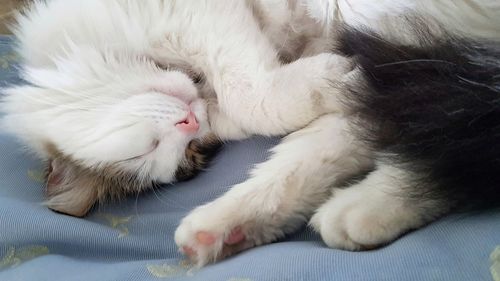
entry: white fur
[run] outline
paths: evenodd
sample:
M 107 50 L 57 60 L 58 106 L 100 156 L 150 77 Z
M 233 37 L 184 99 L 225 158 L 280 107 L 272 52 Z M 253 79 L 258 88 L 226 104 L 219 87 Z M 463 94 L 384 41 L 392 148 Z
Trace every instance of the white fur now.
M 353 26 L 358 26 L 362 25 L 367 26 L 379 32 L 393 36 L 405 36 L 402 34 L 397 34 L 391 33 L 395 24 L 386 25 L 385 19 L 388 15 L 392 17 L 402 15 L 406 15 L 410 12 L 420 16 L 428 17 L 432 17 L 446 27 L 449 31 L 474 36 L 478 36 L 488 38 L 498 38 L 500 30 L 500 19 L 498 16 L 500 12 L 500 2 L 493 0 L 421 0 L 417 1 L 411 0 L 380 0 L 376 1 L 368 0 L 301 0 L 308 9 L 310 16 L 329 27 L 336 21 L 340 21 Z
M 223 241 L 235 227 L 241 227 L 246 237 L 244 248 L 271 242 L 296 229 L 310 217 L 312 213 L 329 195 L 331 186 L 340 183 L 347 178 L 371 167 L 371 158 L 368 151 L 357 145 L 349 130 L 346 119 L 341 115 L 326 115 L 305 128 L 286 137 L 281 144 L 273 149 L 273 157 L 255 168 L 250 179 L 235 186 L 223 196 L 207 204 L 196 209 L 182 221 L 176 232 L 175 239 L 177 244 L 190 247 L 196 251 L 199 265 L 214 261 L 222 252 L 226 255 L 235 250 L 224 245 Z M 207 246 L 197 242 L 195 236 L 200 231 L 210 232 L 217 237 L 217 241 L 212 245 Z
M 188 142 L 207 133 L 209 119 L 212 130 L 224 139 L 243 138 L 253 134 L 278 135 L 297 130 L 276 147 L 272 158 L 255 169 L 251 179 L 236 186 L 220 198 L 196 209 L 183 220 L 175 235 L 177 245 L 195 250 L 199 266 L 245 248 L 273 241 L 296 229 L 318 209 L 311 222 L 329 246 L 356 250 L 388 242 L 404 232 L 427 222 L 430 218 L 418 216 L 414 211 L 425 206 L 401 201 L 397 194 L 404 185 L 407 174 L 384 163 L 364 181 L 348 189 L 335 191 L 330 200 L 331 187 L 339 185 L 342 180 L 372 166 L 371 153 L 358 145 L 348 128 L 346 118 L 342 113 L 327 115 L 302 128 L 322 114 L 343 111 L 337 95 L 341 94 L 325 78 L 338 82 L 352 76 L 350 62 L 342 57 L 319 53 L 326 49 L 331 26 L 339 21 L 352 25 L 366 25 L 392 37 L 405 37 L 393 29 L 401 22 L 387 22 L 387 15 L 396 16 L 414 12 L 421 15 L 434 17 L 451 31 L 487 37 L 498 37 L 500 27 L 499 4 L 493 0 L 477 1 L 403 0 L 391 1 L 347 0 L 274 0 L 270 1 L 196 0 L 171 1 L 163 0 L 134 1 L 120 0 L 53 0 L 46 4 L 37 1 L 25 16 L 19 16 L 19 27 L 16 33 L 20 41 L 20 51 L 26 66 L 22 73 L 31 85 L 7 89 L 2 107 L 7 114 L 4 123 L 9 130 L 22 138 L 43 157 L 45 142 L 52 142 L 64 153 L 91 167 L 119 162 L 122 168 L 159 181 L 170 181 Z M 174 124 L 186 115 L 189 104 L 203 126 L 198 135 L 188 136 L 176 130 Z M 197 89 L 185 74 L 156 67 L 153 61 L 162 65 L 189 69 L 206 75 L 207 84 Z M 247 239 L 235 249 L 224 245 L 224 240 L 239 226 Z M 215 243 L 203 245 L 196 237 L 202 231 L 215 236 Z M 280 64 L 279 56 L 303 57 L 287 65 Z M 205 99 L 209 101 L 207 118 Z
M 336 189 L 330 199 L 319 208 L 311 220 L 311 224 L 321 235 L 325 243 L 331 247 L 352 250 L 369 249 L 391 241 L 408 230 L 417 228 L 429 222 L 446 211 L 436 201 L 420 199 L 408 200 L 408 196 L 405 196 L 405 189 L 411 180 L 405 171 L 386 164 L 382 164 L 363 181 L 346 189 Z M 433 216 L 428 216 L 421 214 L 424 209 L 433 209 Z
M 18 16 L 19 25 L 15 31 L 19 42 L 19 51 L 24 60 L 22 75 L 31 85 L 6 89 L 1 109 L 8 114 L 3 122 L 5 128 L 22 138 L 36 152 L 46 159 L 46 143 L 53 144 L 64 154 L 88 167 L 117 165 L 126 171 L 139 174 L 142 178 L 163 182 L 172 182 L 178 163 L 184 159 L 184 148 L 191 139 L 201 137 L 209 131 L 205 101 L 200 98 L 217 100 L 217 109 L 210 111 L 212 127 L 222 139 L 245 137 L 252 134 L 279 135 L 301 128 L 321 114 L 339 109 L 335 96 L 323 90 L 328 87 L 327 79 L 349 70 L 349 61 L 340 57 L 326 54 L 299 60 L 287 66 L 280 65 L 274 45 L 261 31 L 249 7 L 242 1 L 167 1 L 87 0 L 53 0 L 46 3 L 36 1 L 26 13 Z M 174 125 L 185 117 L 190 109 L 202 125 L 197 135 L 188 135 L 178 130 Z M 180 72 L 158 68 L 155 63 L 175 69 L 185 67 L 204 74 L 209 85 L 198 89 L 186 75 Z M 313 95 L 323 95 L 321 104 L 313 100 Z
M 341 115 L 324 116 L 307 127 L 285 138 L 281 144 L 275 148 L 273 158 L 255 168 L 250 179 L 236 186 L 220 198 L 196 209 L 184 218 L 176 232 L 175 238 L 178 245 L 195 251 L 194 259 L 201 265 L 218 259 L 253 246 L 271 242 L 295 230 L 317 210 L 310 223 L 321 235 L 326 244 L 331 247 L 353 250 L 368 249 L 389 242 L 405 232 L 423 225 L 447 211 L 431 200 L 409 200 L 403 195 L 410 176 L 404 171 L 394 167 L 388 163 L 380 163 L 366 179 L 346 189 L 334 189 L 332 197 L 327 200 L 332 186 L 338 186 L 341 179 L 357 173 L 371 166 L 371 152 L 361 149 L 350 134 Z M 366 25 L 395 40 L 402 40 L 411 44 L 416 38 L 407 38 L 403 31 L 404 19 L 397 17 L 411 13 L 434 18 L 451 32 L 495 39 L 500 37 L 500 6 L 497 1 L 423 1 L 305 0 L 299 2 L 324 30 L 322 34 L 329 34 L 328 28 L 338 20 L 354 26 Z M 234 230 L 241 228 L 246 239 L 236 246 L 223 243 Z M 208 245 L 199 240 L 196 235 L 201 232 L 213 234 L 216 239 L 213 244 Z M 425 209 L 433 210 L 426 215 Z

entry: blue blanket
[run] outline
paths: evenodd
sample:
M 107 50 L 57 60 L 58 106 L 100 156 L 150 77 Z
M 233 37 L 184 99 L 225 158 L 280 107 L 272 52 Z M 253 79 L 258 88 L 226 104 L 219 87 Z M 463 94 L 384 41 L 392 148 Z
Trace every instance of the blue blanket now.
M 371 280 L 396 281 L 409 280 L 492 281 L 490 254 L 500 242 L 500 212 L 494 212 L 448 217 L 407 235 L 382 249 L 366 252 L 348 252 L 326 248 L 317 235 L 307 228 L 279 242 L 249 250 L 219 263 L 197 270 L 192 269 L 178 252 L 173 239 L 174 232 L 181 218 L 194 207 L 217 197 L 233 185 L 244 180 L 253 165 L 266 159 L 269 149 L 278 143 L 277 139 L 256 138 L 227 145 L 208 170 L 193 180 L 173 185 L 122 202 L 96 207 L 84 220 L 55 213 L 42 206 L 43 196 L 43 182 L 42 164 L 22 152 L 22 147 L 12 138 L 3 134 L 0 137 L 0 281 L 82 280 L 89 281 L 159 280 L 222 281 L 334 280 L 338 281 Z M 19 83 L 15 69 L 16 56 L 11 51 L 9 38 L 0 36 L 0 84 Z

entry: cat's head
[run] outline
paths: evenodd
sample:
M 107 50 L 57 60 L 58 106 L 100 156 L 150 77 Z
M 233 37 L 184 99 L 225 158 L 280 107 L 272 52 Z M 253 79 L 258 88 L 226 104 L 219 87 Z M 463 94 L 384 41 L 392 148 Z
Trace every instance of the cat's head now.
M 220 145 L 220 141 L 210 133 L 205 101 L 199 98 L 196 82 L 183 72 L 161 68 L 144 58 L 108 56 L 91 52 L 55 61 L 53 65 L 46 67 L 26 67 L 22 72 L 29 85 L 13 87 L 3 91 L 2 108 L 5 114 L 3 124 L 6 129 L 21 138 L 31 150 L 47 160 L 47 206 L 57 211 L 76 216 L 83 216 L 95 203 L 108 198 L 115 198 L 130 193 L 137 193 L 156 184 L 188 179 L 204 167 Z

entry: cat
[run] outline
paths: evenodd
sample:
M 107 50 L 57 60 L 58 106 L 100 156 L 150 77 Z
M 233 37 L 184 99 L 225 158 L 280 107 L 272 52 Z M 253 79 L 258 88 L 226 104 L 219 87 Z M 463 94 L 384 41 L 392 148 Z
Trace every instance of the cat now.
M 2 122 L 4 129 L 19 137 L 33 153 L 47 162 L 47 206 L 56 211 L 75 216 L 84 216 L 96 203 L 152 188 L 158 184 L 188 179 L 205 167 L 220 145 L 221 141 L 245 138 L 255 134 L 270 136 L 282 135 L 302 128 L 319 116 L 339 109 L 334 89 L 329 89 L 330 80 L 340 80 L 353 69 L 350 60 L 342 56 L 326 53 L 300 58 L 295 53 L 310 49 L 296 40 L 296 44 L 287 44 L 286 51 L 279 52 L 276 47 L 284 44 L 288 31 L 280 29 L 292 15 L 284 1 L 171 1 L 163 0 L 143 1 L 121 0 L 53 0 L 35 2 L 17 17 L 17 24 L 12 28 L 18 41 L 17 50 L 22 60 L 20 73 L 27 84 L 3 89 L 1 108 L 5 115 Z M 297 17 L 302 26 L 301 37 L 320 37 L 314 29 L 305 26 L 317 24 L 311 19 Z M 276 9 L 284 12 L 278 18 L 277 13 L 257 19 L 255 15 Z M 305 14 L 306 10 L 297 6 Z
M 63 195 L 53 209 L 80 216 L 90 208 L 86 196 L 93 202 L 108 195 L 82 195 L 81 177 L 104 177 L 114 186 L 103 192 L 123 194 L 123 178 L 116 175 L 131 172 L 123 166 L 109 168 L 107 155 L 134 153 L 144 127 L 124 137 L 119 136 L 97 149 L 90 160 L 75 147 L 59 148 L 68 139 L 60 139 L 40 116 L 23 116 L 30 112 L 55 107 L 40 96 L 60 95 L 64 109 L 74 112 L 65 102 L 75 96 L 89 102 L 89 94 L 96 94 L 99 103 L 107 105 L 105 97 L 125 103 L 121 110 L 144 104 L 130 98 L 148 97 L 148 91 L 168 92 L 172 84 L 181 83 L 183 91 L 192 92 L 194 82 L 204 110 L 194 111 L 195 118 L 187 111 L 171 125 L 192 128 L 193 122 L 199 124 L 197 137 L 182 138 L 179 145 L 164 142 L 166 152 L 154 152 L 155 156 L 176 155 L 193 139 L 203 144 L 203 137 L 211 132 L 220 139 L 240 139 L 254 134 L 279 135 L 294 131 L 273 149 L 273 157 L 255 168 L 249 180 L 235 186 L 223 196 L 194 210 L 182 220 L 174 237 L 181 251 L 201 266 L 252 247 L 272 242 L 297 229 L 308 221 L 330 247 L 352 250 L 371 249 L 392 241 L 409 230 L 420 227 L 459 207 L 477 207 L 489 203 L 494 206 L 498 200 L 495 186 L 497 171 L 494 164 L 498 156 L 494 122 L 497 106 L 499 62 L 497 48 L 487 40 L 496 40 L 499 33 L 498 5 L 493 1 L 418 1 L 319 0 L 233 1 L 59 1 L 36 5 L 32 12 L 19 18 L 20 52 L 26 62 L 24 77 L 37 87 L 25 86 L 6 90 L 7 125 L 45 159 L 51 159 L 53 170 L 60 171 L 72 181 L 62 189 Z M 149 173 L 147 181 L 171 181 L 184 160 L 176 160 L 153 177 Z M 176 107 L 155 96 L 145 105 L 148 113 Z M 58 124 L 57 130 L 68 130 L 75 122 L 58 113 L 48 116 L 67 125 Z M 60 192 L 61 188 L 51 186 L 51 175 L 60 186 L 60 175 L 50 171 L 47 188 Z M 351 178 L 364 173 L 366 177 L 344 189 Z M 93 130 L 101 124 L 103 115 L 86 125 Z M 132 182 L 126 189 L 142 190 L 146 186 Z M 72 131 L 77 140 L 88 138 L 84 132 Z M 103 110 L 94 104 L 83 103 L 80 107 Z M 337 54 L 330 54 L 329 42 L 335 42 Z M 245 90 L 258 88 L 251 98 Z M 94 190 L 103 184 L 101 179 L 93 184 Z M 118 89 L 115 95 L 105 95 L 110 89 Z M 231 80 L 222 79 L 229 68 Z M 109 121 L 120 126 L 120 117 Z M 175 130 L 167 136 L 175 138 Z
M 337 89 L 342 110 L 318 118 L 306 127 L 287 136 L 273 151 L 272 157 L 255 168 L 247 181 L 236 185 L 219 198 L 193 210 L 182 220 L 175 234 L 175 240 L 181 251 L 200 266 L 219 260 L 249 248 L 275 241 L 296 230 L 308 222 L 329 247 L 348 250 L 368 250 L 383 246 L 409 231 L 423 226 L 449 213 L 499 207 L 500 155 L 500 126 L 500 4 L 496 1 L 395 1 L 333 0 L 306 2 L 307 15 L 317 20 L 324 30 L 320 33 L 334 43 L 333 51 L 353 59 L 356 68 L 341 83 L 333 82 L 331 87 Z

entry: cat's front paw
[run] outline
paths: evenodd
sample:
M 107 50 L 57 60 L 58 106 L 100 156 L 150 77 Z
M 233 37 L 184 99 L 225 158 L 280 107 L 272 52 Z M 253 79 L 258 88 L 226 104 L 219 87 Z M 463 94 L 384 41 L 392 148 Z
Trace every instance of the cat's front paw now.
M 343 104 L 342 100 L 345 93 L 345 83 L 355 78 L 358 72 L 352 59 L 339 55 L 327 53 L 323 53 L 315 56 L 301 59 L 300 61 L 303 65 L 300 72 L 302 76 L 308 76 L 307 80 L 311 87 L 310 91 L 313 104 L 315 111 L 326 113 L 339 112 L 343 111 Z
M 248 233 L 249 224 L 241 223 L 239 225 L 236 215 L 240 208 L 235 205 L 216 201 L 197 208 L 184 218 L 175 233 L 175 241 L 181 252 L 187 256 L 199 266 L 214 262 L 254 246 L 255 242 Z
M 335 54 L 327 53 L 322 54 L 318 55 L 324 63 L 322 64 L 324 68 L 325 77 L 327 78 L 341 81 L 345 79 L 345 75 L 349 74 L 356 69 L 356 65 L 353 59 L 351 58 Z

